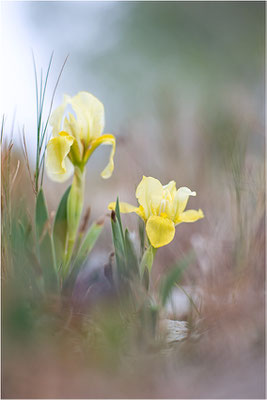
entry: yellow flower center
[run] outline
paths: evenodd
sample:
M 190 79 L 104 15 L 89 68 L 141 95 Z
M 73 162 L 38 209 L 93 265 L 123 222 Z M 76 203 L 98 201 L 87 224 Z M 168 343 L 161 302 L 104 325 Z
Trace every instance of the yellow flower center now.
M 165 213 L 167 202 L 169 203 L 169 201 L 165 199 L 161 200 L 158 213 L 159 217 L 162 213 Z
M 171 207 L 173 199 L 171 194 L 169 190 L 168 189 L 164 189 L 163 194 L 163 198 L 160 203 L 157 215 L 161 216 L 161 217 L 165 218 L 169 217 L 169 214 Z
M 169 190 L 168 189 L 164 189 L 163 194 L 163 198 L 161 201 L 157 212 L 156 215 L 166 218 L 171 216 L 169 215 L 173 199 Z

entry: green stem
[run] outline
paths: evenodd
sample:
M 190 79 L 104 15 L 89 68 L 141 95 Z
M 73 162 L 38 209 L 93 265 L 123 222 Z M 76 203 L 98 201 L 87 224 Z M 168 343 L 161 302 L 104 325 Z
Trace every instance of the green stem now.
M 72 256 L 74 245 L 76 240 L 83 208 L 84 198 L 84 193 L 85 171 L 83 168 L 75 167 L 73 182 L 71 188 L 68 199 L 67 206 L 67 222 L 68 226 L 66 252 L 66 254 L 63 271 L 63 277 L 67 274 L 69 268 L 69 264 Z

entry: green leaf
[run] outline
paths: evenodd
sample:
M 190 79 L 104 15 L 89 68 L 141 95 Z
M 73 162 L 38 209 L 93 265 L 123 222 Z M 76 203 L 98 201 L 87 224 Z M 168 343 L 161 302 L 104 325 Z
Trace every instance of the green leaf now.
M 149 308 L 151 323 L 152 334 L 155 339 L 155 336 L 157 331 L 157 327 L 159 319 L 159 306 L 156 304 L 154 304 L 152 303 Z
M 65 253 L 67 236 L 67 203 L 68 197 L 71 187 L 70 185 L 62 197 L 56 213 L 53 229 L 53 239 L 57 266 L 58 270 L 59 270 L 63 262 Z
M 27 224 L 25 220 L 25 216 L 22 210 L 22 215 L 16 215 L 16 217 L 13 217 L 11 223 L 10 247 L 12 258 L 12 264 L 10 261 L 10 267 L 12 266 L 12 269 L 10 268 L 10 274 L 12 270 L 12 279 L 13 277 L 19 286 L 18 291 L 21 292 L 25 291 L 29 296 L 29 287 L 31 286 L 32 292 L 35 288 L 31 283 L 32 280 L 34 285 L 37 276 L 33 274 L 32 266 L 28 258 L 27 252 L 30 245 L 32 245 L 32 242 L 29 243 L 29 235 L 26 228 Z
M 128 229 L 126 229 L 125 232 L 125 250 L 126 256 L 127 270 L 135 275 L 139 275 L 139 266 L 137 256 L 131 238 L 130 238 Z
M 161 301 L 163 306 L 165 305 L 170 295 L 173 288 L 180 280 L 185 269 L 189 266 L 193 259 L 192 254 L 193 253 L 189 253 L 189 254 L 176 264 L 176 266 L 172 268 L 162 280 L 160 289 L 160 293 Z
M 48 211 L 47 208 L 44 196 L 42 188 L 37 195 L 36 204 L 35 220 L 36 224 L 36 233 L 39 239 L 42 235 L 45 227 L 49 219 Z
M 115 209 L 115 211 L 118 223 L 119 229 L 121 233 L 122 237 L 122 239 L 124 242 L 123 231 L 121 219 L 120 212 L 119 202 L 119 198 L 117 197 Z
M 121 278 L 124 274 L 125 276 L 126 268 L 126 262 L 125 247 L 124 238 L 121 221 L 120 215 L 119 204 L 119 200 L 117 197 L 115 212 L 113 211 L 111 214 L 111 221 L 112 229 L 113 241 L 115 252 L 117 267 L 119 278 Z
M 87 232 L 83 241 L 81 244 L 76 256 L 75 261 L 75 265 L 77 265 L 82 266 L 95 244 L 103 229 L 103 223 L 101 220 L 101 223 L 94 222 L 90 227 Z
M 79 272 L 83 266 L 89 254 L 92 250 L 103 229 L 103 222 L 99 223 L 95 221 L 90 227 L 87 232 L 82 243 L 79 248 L 76 256 L 72 265 L 73 265 L 70 273 L 65 282 L 64 287 L 64 291 L 69 290 L 73 285 L 76 279 Z
M 37 194 L 35 216 L 36 232 L 37 246 L 38 250 L 40 263 L 42 270 L 46 289 L 50 292 L 56 291 L 58 287 L 58 278 L 56 270 L 55 259 L 53 244 L 51 236 L 49 230 L 50 229 L 49 222 L 49 217 L 47 208 L 42 188 Z
M 144 272 L 147 267 L 149 274 L 151 270 L 156 252 L 156 249 L 150 245 L 146 250 L 143 255 L 140 265 L 140 269 L 141 277 L 143 277 Z

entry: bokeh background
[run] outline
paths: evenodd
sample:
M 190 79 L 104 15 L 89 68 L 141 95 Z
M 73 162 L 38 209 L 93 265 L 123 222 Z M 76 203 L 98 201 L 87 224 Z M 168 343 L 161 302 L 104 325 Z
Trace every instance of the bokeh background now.
M 211 183 L 218 185 L 215 196 L 222 197 L 222 190 L 229 182 L 228 175 L 225 183 L 225 172 L 232 169 L 231 159 L 245 152 L 256 162 L 264 158 L 264 2 L 43 2 L 2 2 L 4 71 L 4 99 L 3 110 L 6 116 L 6 124 L 10 126 L 15 122 L 14 136 L 19 148 L 22 127 L 25 127 L 29 155 L 34 163 L 36 133 L 34 73 L 31 51 L 35 57 L 38 71 L 46 71 L 52 50 L 54 57 L 48 88 L 47 112 L 54 85 L 65 57 L 69 55 L 56 95 L 54 106 L 60 105 L 64 93 L 72 95 L 83 89 L 94 94 L 105 104 L 106 118 L 105 132 L 117 135 L 118 144 L 113 178 L 106 182 L 100 179 L 99 173 L 105 164 L 109 148 L 100 148 L 89 161 L 87 178 L 88 198 L 94 212 L 98 213 L 119 194 L 121 200 L 135 201 L 134 192 L 143 175 L 159 177 L 163 184 L 174 178 L 179 186 L 189 186 L 203 196 L 206 190 L 211 191 Z M 48 183 L 56 191 L 51 194 L 51 201 L 57 203 L 59 194 L 66 188 Z M 208 188 L 203 188 L 203 181 L 208 182 Z M 202 200 L 192 199 L 200 206 Z
M 264 174 L 264 112 L 265 2 L 39 2 L 6 2 L 2 2 L 4 71 L 3 92 L 5 101 L 3 105 L 7 126 L 14 124 L 13 135 L 19 158 L 21 150 L 20 131 L 25 127 L 30 159 L 34 164 L 34 146 L 36 134 L 34 77 L 31 50 L 35 56 L 38 68 L 46 68 L 52 51 L 54 55 L 48 90 L 51 96 L 58 74 L 65 57 L 69 56 L 57 90 L 54 105 L 59 105 L 64 93 L 73 95 L 82 90 L 90 91 L 105 104 L 106 120 L 105 133 L 114 133 L 117 139 L 114 175 L 107 181 L 102 180 L 100 174 L 107 160 L 109 148 L 98 149 L 88 163 L 86 183 L 86 206 L 90 206 L 92 219 L 107 213 L 107 205 L 119 195 L 120 199 L 135 204 L 135 189 L 143 175 L 157 177 L 164 184 L 173 179 L 177 182 L 177 186 L 187 186 L 197 191 L 197 197 L 190 200 L 190 208 L 202 208 L 206 218 L 194 224 L 184 224 L 178 227 L 175 238 L 171 245 L 159 251 L 153 274 L 154 280 L 178 259 L 193 248 L 197 260 L 185 274 L 184 284 L 196 290 L 201 297 L 204 305 L 203 317 L 212 328 L 197 350 L 199 361 L 203 355 L 211 354 L 200 371 L 194 362 L 191 371 L 183 369 L 179 380 L 174 372 L 169 385 L 152 381 L 151 387 L 130 392 L 136 395 L 158 397 L 262 397 L 264 389 L 264 198 L 265 185 Z M 93 264 L 105 263 L 112 249 L 110 226 L 107 218 L 105 230 L 89 262 Z M 51 213 L 55 209 L 67 185 L 54 184 L 46 178 L 44 183 Z M 21 164 L 19 193 L 27 198 L 31 190 L 25 168 Z M 227 300 L 238 288 L 242 289 L 236 308 L 230 307 Z M 137 216 L 125 216 L 123 220 L 134 232 L 137 227 Z M 80 398 L 87 392 L 84 380 L 77 389 Z M 198 382 L 194 388 L 182 384 L 182 380 Z M 212 365 L 216 366 L 206 384 L 207 373 Z M 184 317 L 181 304 L 176 311 L 180 317 Z M 128 392 L 124 387 L 121 394 L 127 397 Z M 117 398 L 116 383 L 113 392 Z

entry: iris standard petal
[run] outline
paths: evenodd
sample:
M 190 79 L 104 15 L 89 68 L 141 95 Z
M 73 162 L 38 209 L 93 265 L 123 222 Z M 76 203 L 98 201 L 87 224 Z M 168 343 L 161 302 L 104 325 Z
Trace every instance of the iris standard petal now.
M 200 209 L 198 210 L 188 210 L 183 212 L 179 214 L 179 216 L 175 222 L 177 224 L 182 223 L 180 222 L 185 222 L 189 223 L 190 222 L 194 222 L 205 217 L 202 210 Z
M 144 208 L 145 217 L 148 218 L 152 214 L 157 214 L 157 212 L 163 197 L 163 187 L 159 180 L 152 177 L 147 177 L 143 176 L 143 178 L 136 190 L 136 196 L 140 205 Z
M 140 211 L 138 207 L 132 205 L 126 202 L 119 202 L 120 212 L 123 213 L 130 213 L 134 212 L 140 215 Z M 108 207 L 109 210 L 115 210 L 116 204 L 116 202 L 113 202 L 109 204 Z
M 171 242 L 173 240 L 175 233 L 175 227 L 173 221 L 172 221 L 168 218 L 163 218 L 159 216 L 152 216 L 147 220 L 146 227 L 146 231 L 149 239 L 152 246 L 156 248 L 164 246 Z
M 62 183 L 66 181 L 73 175 L 74 171 L 74 167 L 71 161 L 67 158 L 65 160 L 65 172 L 63 173 L 57 174 L 59 173 L 53 173 L 53 171 L 48 169 L 48 167 L 46 170 L 48 177 L 52 180 L 56 182 Z
M 163 186 L 164 191 L 168 193 L 168 191 L 170 195 L 172 199 L 173 199 L 176 193 L 176 182 L 173 180 L 168 183 L 168 184 Z
M 65 117 L 63 124 L 63 130 L 75 138 L 77 142 L 79 149 L 81 156 L 83 152 L 83 146 L 81 141 L 80 132 L 81 129 L 80 128 L 77 121 L 74 116 L 70 113 L 69 112 L 68 117 Z
M 101 145 L 112 145 L 112 148 L 110 153 L 109 162 L 105 169 L 102 171 L 101 176 L 105 179 L 109 178 L 112 174 L 114 167 L 114 162 L 113 160 L 115 152 L 116 146 L 116 141 L 114 136 L 110 134 L 105 134 L 96 139 L 91 142 L 89 147 L 85 154 L 84 159 L 84 163 L 86 163 L 87 162 L 89 158 L 95 150 L 95 149 Z
M 80 137 L 86 141 L 87 144 L 91 140 L 97 138 L 101 135 L 104 127 L 104 106 L 96 97 L 91 94 L 87 92 L 79 92 L 77 95 L 71 98 L 70 103 L 72 107 L 76 114 L 78 124 L 80 128 Z
M 49 177 L 53 180 L 57 181 L 62 182 L 68 179 L 71 175 L 73 171 L 73 165 L 67 157 L 69 153 L 74 140 L 74 138 L 64 132 L 60 132 L 60 134 L 49 141 L 47 145 L 46 162 L 46 169 Z

